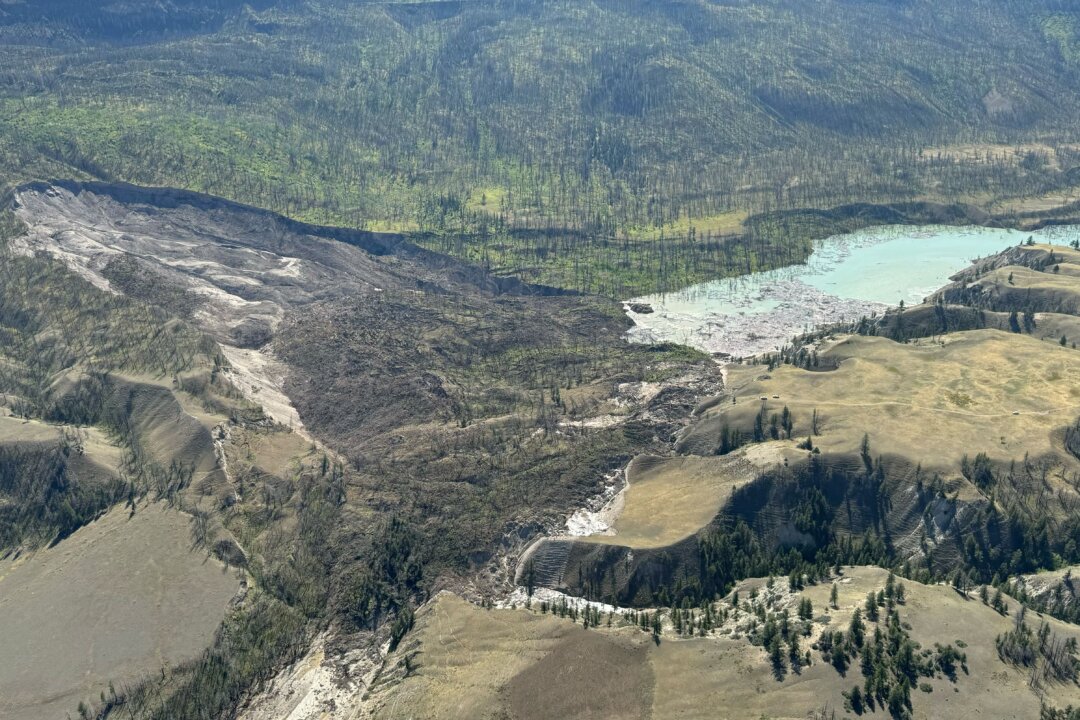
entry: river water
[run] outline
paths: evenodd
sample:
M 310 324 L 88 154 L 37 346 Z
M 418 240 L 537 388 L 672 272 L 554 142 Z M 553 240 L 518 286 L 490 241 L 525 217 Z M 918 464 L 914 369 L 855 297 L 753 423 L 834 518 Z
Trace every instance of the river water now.
M 631 342 L 677 342 L 703 350 L 743 357 L 776 349 L 796 335 L 822 324 L 855 320 L 878 313 L 901 302 L 916 305 L 977 258 L 988 256 L 1034 237 L 1035 241 L 1065 244 L 1080 237 L 1080 226 L 1056 227 L 1034 232 L 992 228 L 939 226 L 885 226 L 819 240 L 806 264 L 697 284 L 672 293 L 645 296 L 627 301 L 627 312 L 637 325 L 627 334 Z M 629 303 L 647 303 L 655 312 L 638 314 L 629 309 Z

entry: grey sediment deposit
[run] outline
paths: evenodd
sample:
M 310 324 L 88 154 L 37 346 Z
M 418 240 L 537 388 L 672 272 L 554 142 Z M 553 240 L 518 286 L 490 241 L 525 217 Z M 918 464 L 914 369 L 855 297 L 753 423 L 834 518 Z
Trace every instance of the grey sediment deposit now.
M 890 306 L 878 302 L 839 298 L 823 292 L 797 279 L 776 281 L 744 299 L 744 308 L 735 312 L 716 311 L 692 315 L 672 311 L 662 306 L 656 307 L 652 313 L 643 315 L 628 307 L 628 314 L 636 324 L 628 333 L 628 339 L 633 342 L 648 343 L 674 341 L 711 353 L 721 353 L 734 357 L 746 357 L 778 349 L 797 335 L 820 325 L 854 320 L 882 312 Z M 768 299 L 772 307 L 763 312 L 755 312 L 753 306 Z

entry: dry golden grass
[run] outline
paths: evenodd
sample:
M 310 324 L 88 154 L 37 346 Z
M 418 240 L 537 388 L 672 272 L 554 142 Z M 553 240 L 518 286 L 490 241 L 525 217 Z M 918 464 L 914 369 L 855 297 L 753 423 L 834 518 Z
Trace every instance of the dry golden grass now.
M 703 640 L 664 642 L 651 655 L 657 682 L 653 717 L 709 720 L 757 717 L 801 719 L 826 705 L 843 717 L 843 692 L 863 680 L 857 666 L 849 669 L 846 679 L 819 660 L 798 675 L 789 674 L 781 683 L 772 678 L 762 649 L 748 646 L 744 640 Z M 1027 673 L 999 661 L 994 642 L 996 636 L 1010 629 L 1013 621 L 943 585 L 928 586 L 904 580 L 908 601 L 900 610 L 902 620 L 910 623 L 912 639 L 924 646 L 964 642 L 970 674 L 960 673 L 956 685 L 941 677 L 930 681 L 932 693 L 913 691 L 914 718 L 942 718 L 987 717 L 1020 719 L 1038 717 L 1039 699 L 1027 684 Z M 838 584 L 838 610 L 828 610 L 829 630 L 846 630 L 854 608 L 862 605 L 868 592 L 882 589 L 887 573 L 877 567 L 847 568 Z M 1052 685 L 1047 700 L 1061 706 L 1077 702 L 1080 692 L 1075 685 Z M 815 608 L 815 618 L 820 618 L 827 609 L 831 585 L 827 583 L 805 589 Z M 1068 637 L 1077 635 L 1077 628 L 1051 620 L 1052 629 Z M 760 579 L 743 582 L 740 593 L 744 599 L 750 588 L 763 585 Z M 1032 614 L 1029 623 L 1036 626 L 1043 620 Z M 710 698 L 723 698 L 723 704 L 710 703 Z M 869 715 L 884 718 L 887 712 Z
M 734 489 L 757 477 L 757 467 L 739 453 L 723 457 L 680 456 L 667 458 L 639 455 L 628 468 L 628 486 L 613 525 L 616 534 L 589 536 L 584 541 L 640 548 L 652 548 L 668 546 L 692 535 L 712 521 Z
M 1024 197 L 1001 199 L 993 202 L 987 207 L 992 213 L 1005 215 L 1015 214 L 1052 212 L 1080 201 L 1080 188 L 1069 188 L 1067 189 L 1030 197 Z
M 1041 260 L 1049 260 L 1048 254 L 1052 252 L 1057 263 L 1066 264 L 1080 265 L 1080 250 L 1077 250 L 1068 245 L 1047 243 L 1038 243 L 1031 245 L 1023 245 L 1019 248 L 1024 254 L 1032 255 Z
M 411 654 L 416 670 L 401 683 L 400 672 L 376 693 L 374 717 L 391 719 L 466 718 L 478 720 L 535 715 L 523 707 L 526 699 L 537 713 L 558 705 L 564 713 L 546 717 L 634 717 L 633 707 L 642 707 L 642 702 L 620 702 L 614 693 L 605 692 L 605 675 L 600 670 L 616 673 L 633 673 L 628 679 L 639 685 L 652 686 L 644 676 L 646 635 L 630 629 L 609 635 L 592 634 L 567 620 L 524 610 L 483 610 L 449 593 L 442 593 L 418 613 L 415 629 L 391 659 L 390 666 Z M 641 689 L 620 682 L 611 688 L 625 695 L 639 693 Z M 557 667 L 543 661 L 555 653 L 565 657 Z M 590 701 L 605 695 L 606 706 Z M 516 704 L 519 712 L 509 715 L 509 709 Z M 586 679 L 590 687 L 578 687 Z
M 70 443 L 77 443 L 81 448 L 83 459 L 93 463 L 106 473 L 116 473 L 122 457 L 122 450 L 113 439 L 96 427 L 76 427 L 46 423 L 39 420 L 18 418 L 0 414 L 0 444 L 51 444 L 60 443 L 65 435 Z
M 1036 327 L 1034 335 L 1042 339 L 1053 342 L 1059 342 L 1061 337 L 1065 336 L 1067 345 L 1071 346 L 1073 342 L 1080 343 L 1080 317 L 1056 313 L 1037 313 L 1035 317 Z
M 58 441 L 62 435 L 60 426 L 48 424 L 37 420 L 27 420 L 10 416 L 0 415 L 0 443 L 33 443 Z
M 1066 312 L 1080 305 L 1080 285 L 1077 281 L 1076 273 L 1080 270 L 1080 266 L 1062 260 L 1059 272 L 1033 270 L 1029 268 L 1016 266 L 1008 266 L 997 269 L 980 278 L 977 282 L 981 285 L 994 284 L 1001 290 L 1012 293 L 1020 291 L 1037 290 L 1041 293 L 1040 305 L 1044 307 L 1049 298 L 1057 298 L 1062 302 L 1067 303 Z M 1055 255 L 1063 254 L 1057 249 Z
M 1037 256 L 1044 261 L 1052 251 L 1056 263 L 1042 271 L 1015 265 L 1004 266 L 968 281 L 967 286 L 978 285 L 989 297 L 996 298 L 994 307 L 1020 307 L 1031 306 L 1045 310 L 1035 314 L 1035 327 L 1030 334 L 1041 339 L 1058 342 L 1063 334 L 1069 345 L 1080 337 L 1080 251 L 1061 245 L 1038 244 L 1021 248 L 1023 253 Z M 987 325 L 1008 330 L 1007 313 L 999 311 L 992 320 L 988 319 Z
M 868 434 L 873 454 L 896 453 L 935 469 L 955 470 L 963 454 L 987 453 L 992 459 L 1005 461 L 1056 452 L 1064 462 L 1076 463 L 1061 447 L 1056 433 L 1080 416 L 1080 356 L 1073 349 L 1051 345 L 1029 336 L 989 329 L 944 335 L 936 340 L 901 345 L 885 338 L 850 336 L 836 340 L 820 351 L 821 357 L 841 361 L 838 369 L 821 373 L 784 365 L 767 374 L 759 367 L 757 377 L 736 389 L 737 404 L 718 404 L 687 435 L 688 444 L 701 448 L 717 437 L 723 424 L 748 430 L 763 404 L 769 416 L 787 406 L 794 415 L 793 439 L 800 440 L 810 435 L 813 411 L 820 412 L 820 435 L 812 439 L 823 452 L 858 452 L 864 434 Z
M 131 517 L 125 508 L 115 509 L 57 545 L 20 558 L 0 562 L 0 636 L 4 639 L 0 658 L 0 717 L 30 720 L 73 716 L 79 700 L 95 701 L 111 680 L 118 685 L 139 679 L 165 664 L 173 664 L 196 656 L 209 642 L 239 584 L 235 574 L 201 551 L 190 551 L 189 517 L 159 504 L 143 505 Z
M 567 621 L 525 609 L 484 611 L 449 594 L 442 594 L 420 612 L 415 632 L 388 661 L 398 671 L 374 692 L 376 718 L 429 718 L 640 717 L 658 720 L 739 720 L 763 717 L 803 720 L 826 705 L 844 717 L 842 692 L 863 681 L 857 663 L 842 677 L 813 650 L 814 665 L 774 680 L 765 652 L 742 637 L 675 638 L 666 632 L 658 646 L 637 629 L 625 627 L 583 629 Z M 901 619 L 911 625 L 910 636 L 924 647 L 963 642 L 969 673 L 959 672 L 956 684 L 942 677 L 929 681 L 933 692 L 913 691 L 914 718 L 994 717 L 1019 719 L 1037 717 L 1040 699 L 1027 685 L 1027 672 L 1001 662 L 995 650 L 994 637 L 1012 628 L 1012 619 L 943 585 L 928 586 L 905 580 L 907 603 L 900 608 Z M 815 607 L 815 636 L 824 629 L 844 630 L 868 593 L 883 588 L 887 573 L 877 567 L 846 568 L 839 582 L 839 609 L 828 609 L 829 583 L 807 588 L 803 593 Z M 1080 689 L 1075 684 L 1046 686 L 1046 701 L 1058 706 L 1080 703 Z M 1076 636 L 1077 628 L 1048 619 L 1054 631 L 1066 637 Z M 740 584 L 741 597 L 746 598 L 751 588 L 765 585 L 762 578 Z M 407 678 L 399 665 L 408 654 L 414 669 Z M 1037 628 L 1043 619 L 1031 613 L 1028 623 Z M 786 605 L 796 605 L 800 594 L 793 594 Z

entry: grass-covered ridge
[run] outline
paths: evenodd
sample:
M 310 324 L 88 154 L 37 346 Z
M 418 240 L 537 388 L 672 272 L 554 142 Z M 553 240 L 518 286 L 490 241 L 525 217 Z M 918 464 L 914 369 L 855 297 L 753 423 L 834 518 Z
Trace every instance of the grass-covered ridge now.
M 1077 636 L 1077 626 L 1024 613 L 1017 600 L 990 591 L 983 602 L 978 591 L 959 593 L 948 587 L 899 579 L 878 567 L 839 567 L 820 583 L 767 577 L 745 579 L 729 594 L 707 603 L 634 613 L 539 597 L 514 609 L 483 610 L 448 593 L 437 597 L 417 614 L 416 630 L 390 655 L 384 678 L 372 692 L 372 709 L 376 718 L 441 717 L 462 709 L 471 716 L 547 717 L 546 713 L 582 718 L 605 712 L 614 717 L 667 718 L 811 717 L 930 718 L 993 711 L 996 717 L 1037 718 L 1041 704 L 1064 706 L 1078 702 L 1074 650 L 1061 651 L 1056 670 L 1049 660 L 1051 642 L 1064 645 Z M 997 641 L 1024 636 L 1032 656 L 1026 665 L 997 650 Z

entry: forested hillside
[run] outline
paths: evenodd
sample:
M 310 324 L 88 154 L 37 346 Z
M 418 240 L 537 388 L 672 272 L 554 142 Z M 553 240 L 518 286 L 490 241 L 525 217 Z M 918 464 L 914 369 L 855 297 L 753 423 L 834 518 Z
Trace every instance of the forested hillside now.
M 0 163 L 17 178 L 79 175 L 203 190 L 317 222 L 423 233 L 427 244 L 507 273 L 562 286 L 616 294 L 799 259 L 805 252 L 760 223 L 743 225 L 747 215 L 782 208 L 921 199 L 988 205 L 1005 198 L 1048 195 L 1079 183 L 1080 149 L 1074 143 L 1080 98 L 1073 90 L 1080 70 L 1080 12 L 1063 0 L 749 2 L 745 0 L 666 2 L 469 2 L 359 3 L 340 0 L 91 4 L 52 0 L 0 6 Z M 737 234 L 759 239 L 742 252 L 722 254 L 717 239 Z

